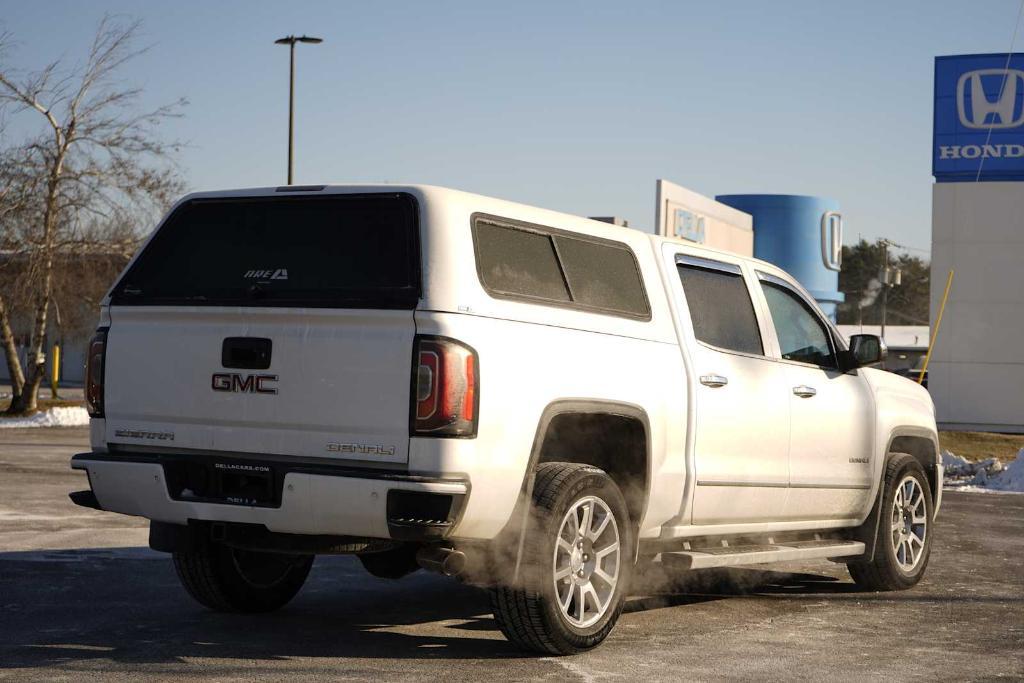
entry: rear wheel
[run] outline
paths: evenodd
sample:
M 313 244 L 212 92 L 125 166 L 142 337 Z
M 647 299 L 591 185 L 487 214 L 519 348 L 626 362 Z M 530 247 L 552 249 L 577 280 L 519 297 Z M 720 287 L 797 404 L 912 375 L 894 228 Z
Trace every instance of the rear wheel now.
M 912 587 L 919 582 L 929 561 L 932 536 L 933 503 L 929 484 L 921 465 L 911 455 L 894 453 L 887 466 L 873 561 L 867 562 L 852 562 L 848 564 L 849 572 L 858 586 L 868 590 L 883 591 L 900 590 Z
M 520 580 L 515 586 L 502 586 L 492 590 L 492 604 L 496 620 L 507 638 L 524 649 L 551 654 L 574 654 L 595 647 L 610 633 L 622 611 L 632 558 L 633 538 L 627 509 L 619 488 L 602 470 L 586 465 L 563 463 L 546 463 L 539 466 L 535 478 L 532 512 L 526 533 L 521 561 Z
M 180 580 L 187 591 L 198 603 L 217 611 L 258 613 L 276 610 L 288 603 L 300 590 L 308 575 L 314 560 L 313 555 L 296 555 L 240 550 L 217 543 L 212 543 L 199 550 L 174 554 L 173 559 Z

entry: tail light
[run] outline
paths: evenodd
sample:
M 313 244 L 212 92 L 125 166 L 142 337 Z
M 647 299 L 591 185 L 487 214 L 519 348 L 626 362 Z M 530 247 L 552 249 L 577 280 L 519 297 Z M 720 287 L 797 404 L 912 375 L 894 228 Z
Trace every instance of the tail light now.
M 86 383 L 85 398 L 88 412 L 91 417 L 104 417 L 104 377 L 105 351 L 108 328 L 99 328 L 90 342 L 86 360 Z
M 411 434 L 415 436 L 474 437 L 477 429 L 479 396 L 479 377 L 478 356 L 472 348 L 449 338 L 418 336 L 416 340 L 413 385 L 415 392 L 412 398 Z

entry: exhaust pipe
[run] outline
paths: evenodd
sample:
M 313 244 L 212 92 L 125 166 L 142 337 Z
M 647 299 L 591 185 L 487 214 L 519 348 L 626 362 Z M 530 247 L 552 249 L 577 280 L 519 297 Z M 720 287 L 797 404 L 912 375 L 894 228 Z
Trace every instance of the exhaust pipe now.
M 466 555 L 461 551 L 451 548 L 435 546 L 422 547 L 417 553 L 416 558 L 418 565 L 424 569 L 450 577 L 454 577 L 462 573 L 466 565 Z

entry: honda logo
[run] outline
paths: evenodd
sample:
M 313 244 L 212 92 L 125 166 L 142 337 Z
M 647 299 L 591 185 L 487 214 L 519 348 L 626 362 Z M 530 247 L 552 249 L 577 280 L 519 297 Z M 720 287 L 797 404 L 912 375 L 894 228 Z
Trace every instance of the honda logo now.
M 958 80 L 956 97 L 960 124 L 967 128 L 976 129 L 1004 129 L 1017 127 L 1024 124 L 1024 103 L 1019 102 L 1019 94 L 1024 95 L 1024 71 L 1012 69 L 996 69 L 975 70 L 962 74 Z M 994 95 L 994 99 L 990 99 L 983 88 L 987 84 Z

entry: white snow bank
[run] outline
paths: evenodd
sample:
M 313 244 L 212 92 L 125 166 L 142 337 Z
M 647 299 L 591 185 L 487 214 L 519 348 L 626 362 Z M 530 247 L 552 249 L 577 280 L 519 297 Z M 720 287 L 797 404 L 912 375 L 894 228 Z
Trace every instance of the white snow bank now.
M 962 457 L 958 456 L 947 450 L 942 452 L 942 463 L 947 474 L 952 473 L 959 474 L 969 468 L 973 467 L 973 463 Z
M 37 413 L 29 417 L 17 418 L 6 418 L 0 417 L 0 429 L 9 428 L 55 427 L 68 427 L 89 426 L 89 417 L 85 408 L 79 407 L 54 407 L 44 412 Z
M 1024 449 L 1021 449 L 1014 460 L 1005 466 L 996 457 L 973 463 L 946 450 L 942 455 L 946 478 L 945 484 L 949 490 L 961 491 L 984 492 L 1024 493 Z
M 1024 447 L 1018 453 L 1015 459 L 1003 468 L 1001 472 L 997 475 L 989 478 L 987 486 L 992 489 L 1002 491 L 1024 492 Z

